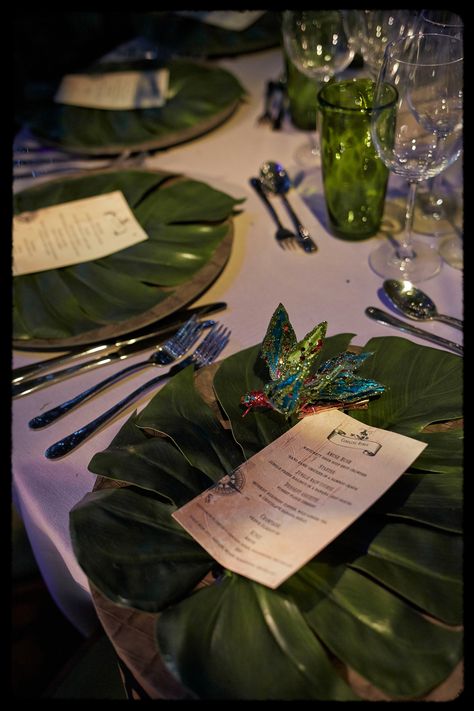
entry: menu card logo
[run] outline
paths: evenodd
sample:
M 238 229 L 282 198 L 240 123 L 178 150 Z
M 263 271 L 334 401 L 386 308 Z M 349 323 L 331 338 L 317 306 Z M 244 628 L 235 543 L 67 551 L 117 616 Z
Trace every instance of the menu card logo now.
M 369 433 L 366 429 L 362 429 L 357 433 L 347 433 L 340 429 L 335 429 L 328 435 L 327 439 L 340 446 L 356 449 L 368 456 L 375 456 L 380 449 L 382 445 L 374 441 L 369 440 Z

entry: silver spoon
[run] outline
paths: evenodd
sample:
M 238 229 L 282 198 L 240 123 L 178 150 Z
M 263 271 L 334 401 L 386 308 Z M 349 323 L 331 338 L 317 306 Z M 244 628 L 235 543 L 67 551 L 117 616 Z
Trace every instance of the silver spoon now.
M 383 285 L 384 291 L 392 302 L 403 314 L 412 319 L 420 321 L 437 320 L 462 330 L 463 328 L 463 322 L 455 317 L 439 314 L 435 305 L 428 295 L 416 287 L 410 281 L 404 281 L 391 279 L 384 281 Z
M 308 230 L 302 225 L 290 204 L 286 196 L 291 187 L 291 181 L 286 171 L 282 165 L 271 161 L 267 161 L 261 166 L 260 175 L 263 184 L 268 191 L 281 197 L 294 223 L 297 233 L 298 240 L 303 249 L 307 252 L 313 252 L 317 250 L 317 247 L 310 236 Z

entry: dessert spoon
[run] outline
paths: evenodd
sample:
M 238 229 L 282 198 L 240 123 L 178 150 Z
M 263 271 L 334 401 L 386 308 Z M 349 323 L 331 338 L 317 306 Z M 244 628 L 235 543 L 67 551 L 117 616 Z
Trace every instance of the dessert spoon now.
M 409 281 L 390 279 L 383 282 L 383 287 L 386 294 L 394 305 L 406 316 L 414 320 L 422 321 L 437 320 L 462 330 L 463 326 L 463 321 L 451 316 L 440 314 L 437 310 L 436 306 L 429 296 L 415 286 Z

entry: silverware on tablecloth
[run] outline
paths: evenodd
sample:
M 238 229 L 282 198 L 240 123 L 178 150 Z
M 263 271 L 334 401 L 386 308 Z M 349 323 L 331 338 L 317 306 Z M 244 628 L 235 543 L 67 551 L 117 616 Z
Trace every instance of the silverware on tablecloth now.
M 13 155 L 13 176 L 14 180 L 28 179 L 64 173 L 92 172 L 109 168 L 135 167 L 140 166 L 148 155 L 146 151 L 137 153 L 127 150 L 112 158 L 107 158 L 85 154 L 69 153 L 55 149 L 49 149 L 42 147 L 35 149 L 25 148 L 22 153 L 17 145 Z
M 452 316 L 439 313 L 435 304 L 427 294 L 407 280 L 386 279 L 383 284 L 383 288 L 385 293 L 396 308 L 407 317 L 419 321 L 428 321 L 437 320 L 451 326 L 463 330 L 463 321 Z
M 308 253 L 317 251 L 317 246 L 310 236 L 309 232 L 301 223 L 299 219 L 286 196 L 291 187 L 291 181 L 286 171 L 281 164 L 271 161 L 267 161 L 262 166 L 260 172 L 261 181 L 265 189 L 274 194 L 280 196 L 293 222 L 297 232 L 297 238 L 301 247 Z
M 93 344 L 87 347 L 69 351 L 60 355 L 27 365 L 12 370 L 12 384 L 19 384 L 36 377 L 39 373 L 50 370 L 54 367 L 89 356 L 98 355 L 94 360 L 95 366 L 79 363 L 66 375 L 68 376 L 82 369 L 96 367 L 108 362 L 103 358 L 126 347 L 136 346 L 135 350 L 126 350 L 129 355 L 145 350 L 157 344 L 157 339 L 166 338 L 179 328 L 194 314 L 199 317 L 225 309 L 228 305 L 224 302 L 216 302 L 196 307 L 181 309 L 173 314 L 158 321 L 131 332 L 121 339 L 108 339 L 100 344 Z M 21 388 L 17 390 L 17 395 L 22 394 Z M 21 349 L 21 346 L 14 346 Z M 25 344 L 24 349 L 28 349 Z
M 395 317 L 389 313 L 375 307 L 371 306 L 365 309 L 365 314 L 369 317 L 384 325 L 391 326 L 407 333 L 418 336 L 420 338 L 427 340 L 454 351 L 458 354 L 463 355 L 463 346 L 454 342 L 431 333 L 403 321 Z
M 172 366 L 168 372 L 160 375 L 148 381 L 89 423 L 50 446 L 45 452 L 45 456 L 50 459 L 56 459 L 70 452 L 96 431 L 104 424 L 145 391 L 158 384 L 165 379 L 174 375 L 190 365 L 197 369 L 214 362 L 228 343 L 230 336 L 230 330 L 221 325 L 215 325 L 202 342 L 190 356 Z
M 281 222 L 279 217 L 269 199 L 259 178 L 253 177 L 248 181 L 262 200 L 269 211 L 277 226 L 277 231 L 275 234 L 275 238 L 282 248 L 298 248 L 297 236 L 291 231 L 284 227 Z
M 184 356 L 197 341 L 201 333 L 204 329 L 213 327 L 216 322 L 212 320 L 207 320 L 203 322 L 198 322 L 196 316 L 192 316 L 190 320 L 179 329 L 179 331 L 154 350 L 146 360 L 130 365 L 102 380 L 66 401 L 35 417 L 28 423 L 30 428 L 39 429 L 55 421 L 60 417 L 74 409 L 91 397 L 101 392 L 109 386 L 137 371 L 150 366 L 164 367 L 173 363 Z
M 261 125 L 267 124 L 272 126 L 272 130 L 279 130 L 287 107 L 286 86 L 286 82 L 282 79 L 275 81 L 270 80 L 266 84 L 265 92 L 264 111 L 257 119 L 257 123 Z

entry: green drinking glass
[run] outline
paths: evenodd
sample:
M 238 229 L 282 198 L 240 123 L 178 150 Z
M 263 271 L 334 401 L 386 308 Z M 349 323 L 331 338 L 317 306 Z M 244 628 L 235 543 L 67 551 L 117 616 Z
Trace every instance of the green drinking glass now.
M 295 127 L 301 130 L 316 131 L 317 115 L 317 99 L 318 87 L 313 80 L 301 72 L 284 51 L 288 102 L 291 121 Z
M 334 81 L 323 86 L 318 93 L 318 101 L 322 178 L 326 204 L 331 230 L 336 236 L 348 239 L 363 239 L 373 236 L 379 231 L 384 209 L 389 170 L 378 155 L 373 143 L 370 130 L 375 88 L 375 82 L 368 78 L 356 78 L 348 80 Z M 397 93 L 394 87 L 386 84 L 386 103 L 376 110 L 383 112 L 382 121 L 388 144 L 394 133 Z

